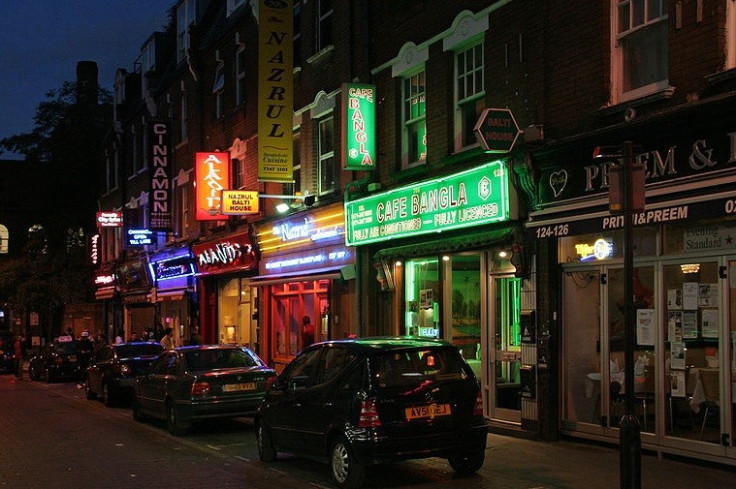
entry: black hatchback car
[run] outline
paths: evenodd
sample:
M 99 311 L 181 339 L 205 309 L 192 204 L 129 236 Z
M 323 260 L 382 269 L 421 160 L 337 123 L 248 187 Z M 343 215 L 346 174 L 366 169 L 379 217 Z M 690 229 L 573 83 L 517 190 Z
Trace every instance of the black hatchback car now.
M 483 415 L 481 389 L 473 372 L 456 347 L 446 341 L 398 337 L 341 340 L 316 344 L 303 350 L 280 374 L 269 390 L 255 418 L 255 431 L 261 461 L 270 462 L 282 451 L 330 463 L 333 479 L 340 488 L 358 487 L 363 483 L 367 465 L 427 457 L 444 457 L 458 474 L 467 475 L 476 472 L 484 462 L 488 426 Z
M 112 406 L 122 401 L 131 399 L 134 380 L 137 375 L 143 374 L 150 365 L 163 350 L 162 344 L 155 342 L 129 342 L 131 343 L 113 344 L 103 346 L 96 351 L 85 373 L 85 391 L 87 399 L 92 400 L 99 397 L 106 406 Z

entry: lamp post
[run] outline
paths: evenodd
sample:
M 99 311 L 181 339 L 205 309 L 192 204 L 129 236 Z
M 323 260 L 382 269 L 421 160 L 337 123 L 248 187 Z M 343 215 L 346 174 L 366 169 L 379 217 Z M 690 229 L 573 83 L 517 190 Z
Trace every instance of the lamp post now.
M 620 489 L 641 489 L 641 434 L 639 422 L 634 413 L 634 354 L 636 339 L 633 280 L 633 224 L 632 219 L 634 212 L 644 210 L 644 165 L 633 165 L 633 146 L 630 140 L 622 144 L 622 161 L 612 170 L 615 174 L 611 181 L 610 207 L 612 213 L 622 212 L 624 217 L 624 235 L 623 254 L 625 347 L 624 355 L 625 367 L 625 412 L 620 422 Z

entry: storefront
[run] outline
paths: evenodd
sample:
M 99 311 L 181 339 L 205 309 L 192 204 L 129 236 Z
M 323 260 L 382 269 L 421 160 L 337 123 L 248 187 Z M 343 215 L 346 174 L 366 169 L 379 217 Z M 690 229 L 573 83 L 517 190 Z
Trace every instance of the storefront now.
M 120 337 L 127 341 L 133 332 L 140 333 L 150 328 L 154 329 L 156 325 L 154 291 L 144 257 L 136 258 L 129 260 L 121 264 L 118 269 L 118 274 L 120 290 L 120 297 L 123 307 L 123 318 L 122 329 L 116 324 L 106 333 L 110 342 Z
M 123 317 L 122 310 L 119 298 L 119 287 L 116 270 L 111 266 L 107 266 L 96 271 L 94 280 L 95 290 L 95 300 L 102 303 L 101 314 L 102 320 L 100 324 L 96 324 L 89 330 L 93 333 L 101 333 L 107 335 L 111 334 L 116 330 L 114 325 L 118 325 L 118 329 L 122 331 Z M 75 330 L 75 336 L 82 333 Z
M 622 140 L 612 141 L 609 134 L 603 153 L 593 137 L 579 141 L 573 149 L 537 159 L 539 178 L 537 210 L 531 213 L 527 234 L 537 242 L 537 268 L 553 278 L 538 282 L 540 303 L 558 304 L 544 315 L 559 349 L 559 422 L 563 433 L 618 442 L 619 421 L 624 411 L 625 383 L 623 303 L 625 282 L 631 279 L 634 295 L 636 342 L 633 365 L 635 406 L 645 448 L 721 461 L 736 458 L 735 422 L 733 404 L 736 399 L 736 194 L 736 125 L 712 129 L 714 117 L 703 114 L 709 125 L 698 125 L 694 118 L 686 130 L 669 121 L 668 132 L 652 125 L 640 127 L 632 161 L 643 165 L 647 184 L 645 209 L 632 215 L 634 270 L 632 277 L 623 276 L 624 216 L 609 213 L 608 185 L 611 166 L 620 160 Z M 543 402 L 556 405 L 554 397 Z
M 188 344 L 192 329 L 198 316 L 197 301 L 195 290 L 195 276 L 194 259 L 188 245 L 157 252 L 150 257 L 148 264 L 150 274 L 154 281 L 156 307 L 158 308 L 157 317 L 164 328 L 169 327 L 173 329 L 176 346 Z
M 279 370 L 306 345 L 301 331 L 305 316 L 314 328 L 314 334 L 307 342 L 346 337 L 356 332 L 353 328 L 354 312 L 355 255 L 354 250 L 345 246 L 344 212 L 342 202 L 321 207 L 283 219 L 258 224 L 257 229 L 257 238 L 261 259 L 259 269 L 261 273 L 250 282 L 262 300 L 260 324 L 264 331 L 263 355 L 266 360 Z
M 378 309 L 372 313 L 387 320 L 374 324 L 369 334 L 407 335 L 445 339 L 457 345 L 483 384 L 486 416 L 502 422 L 519 423 L 524 401 L 522 379 L 522 318 L 534 308 L 533 296 L 521 274 L 525 260 L 518 238 L 516 194 L 510 191 L 508 162 L 496 159 L 459 173 L 413 184 L 346 203 L 347 244 L 358 247 L 370 257 L 381 292 L 374 302 Z M 391 297 L 388 301 L 379 300 L 381 295 Z
M 256 273 L 258 261 L 250 231 L 241 231 L 235 234 L 204 242 L 193 244 L 192 249 L 196 266 L 198 283 L 197 287 L 200 313 L 199 324 L 204 343 L 235 344 L 249 346 L 258 352 L 259 334 L 257 326 L 258 309 L 257 296 L 252 294 L 248 278 Z

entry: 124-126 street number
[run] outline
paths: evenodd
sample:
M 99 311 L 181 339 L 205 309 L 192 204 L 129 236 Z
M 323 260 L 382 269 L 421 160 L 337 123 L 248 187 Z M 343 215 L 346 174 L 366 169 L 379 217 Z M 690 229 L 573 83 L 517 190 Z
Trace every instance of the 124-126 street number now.
M 559 224 L 561 225 L 549 226 L 544 226 L 537 228 L 536 237 L 540 239 L 552 237 L 558 237 L 567 236 L 569 232 L 569 224 Z

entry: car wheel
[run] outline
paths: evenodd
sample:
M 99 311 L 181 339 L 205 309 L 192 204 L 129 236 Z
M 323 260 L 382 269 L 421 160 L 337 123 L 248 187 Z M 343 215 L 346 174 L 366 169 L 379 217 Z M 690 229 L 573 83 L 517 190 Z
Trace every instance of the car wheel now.
M 97 398 L 96 393 L 93 392 L 90 387 L 89 383 L 89 379 L 85 379 L 84 385 L 85 391 L 85 396 L 87 400 L 93 400 Z
M 166 408 L 166 421 L 167 429 L 169 433 L 175 436 L 181 436 L 185 434 L 188 428 L 182 426 L 178 420 L 177 411 L 172 401 L 168 401 Z
M 349 444 L 345 438 L 341 437 L 333 441 L 330 454 L 332 477 L 338 487 L 345 489 L 356 488 L 361 486 L 365 478 L 365 466 L 358 463 Z
M 108 381 L 103 381 L 102 386 L 102 400 L 105 406 L 109 407 L 113 407 L 115 405 L 114 392 Z
M 471 475 L 478 471 L 483 466 L 485 455 L 485 450 L 478 450 L 476 451 L 471 451 L 451 456 L 448 461 L 453 470 L 460 476 L 466 476 Z
M 140 403 L 137 397 L 134 394 L 132 401 L 132 414 L 134 420 L 139 422 L 144 421 L 145 417 L 141 409 Z
M 257 425 L 256 432 L 257 444 L 260 462 L 273 462 L 277 457 L 277 452 L 274 447 L 267 430 L 263 427 L 263 422 L 259 422 Z

